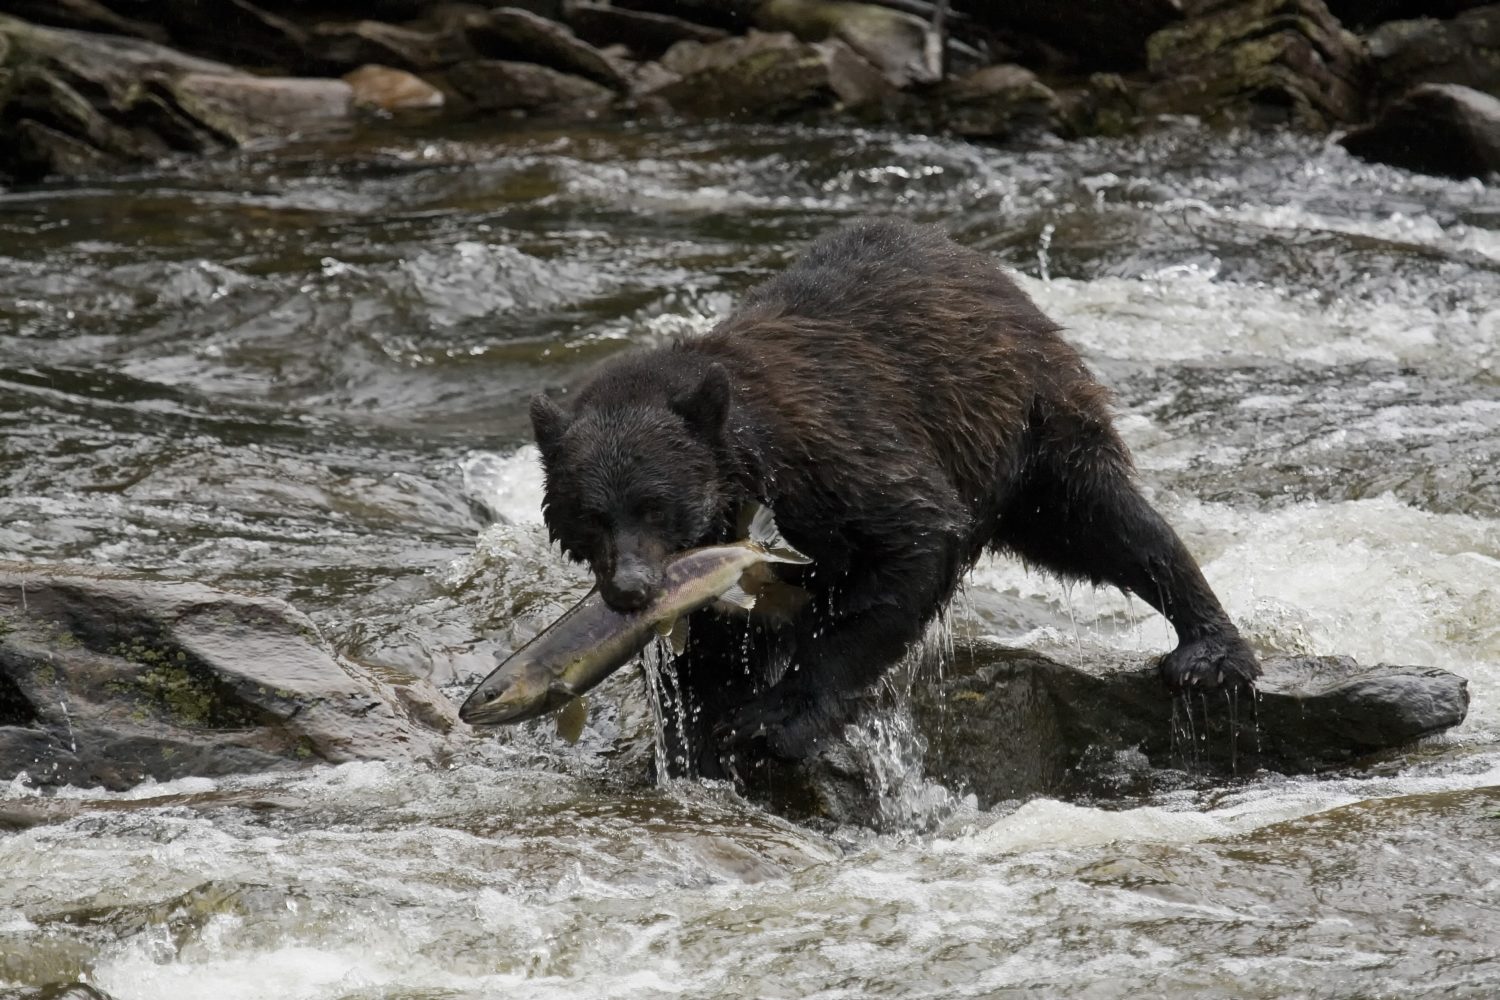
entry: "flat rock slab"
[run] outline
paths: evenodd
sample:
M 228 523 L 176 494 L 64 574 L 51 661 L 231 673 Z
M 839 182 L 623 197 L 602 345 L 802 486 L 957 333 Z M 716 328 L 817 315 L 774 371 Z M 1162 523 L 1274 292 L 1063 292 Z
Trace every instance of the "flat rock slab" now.
M 284 602 L 223 592 L 198 584 L 105 575 L 78 569 L 0 563 L 0 781 L 24 772 L 34 784 L 127 788 L 143 780 L 273 770 L 314 763 L 434 755 L 442 746 L 441 728 L 452 721 L 451 707 L 423 681 L 393 686 L 334 654 L 323 644 L 312 622 Z
M 1467 680 L 1438 668 L 1401 666 L 1362 667 L 1346 656 L 1266 658 L 1265 675 L 1254 697 L 1231 698 L 1223 692 L 1170 696 L 1151 665 L 1080 669 L 1032 652 L 988 644 L 960 647 L 938 677 L 929 671 L 912 686 L 912 717 L 925 748 L 924 770 L 954 792 L 975 794 L 982 809 L 1004 800 L 1043 796 L 1100 798 L 1135 791 L 1163 768 L 1218 779 L 1265 770 L 1288 774 L 1310 773 L 1347 765 L 1441 732 L 1463 721 L 1468 707 Z M 788 814 L 866 823 L 876 808 L 878 778 L 848 745 L 834 743 L 812 761 L 796 765 L 770 764 L 752 781 L 754 793 Z

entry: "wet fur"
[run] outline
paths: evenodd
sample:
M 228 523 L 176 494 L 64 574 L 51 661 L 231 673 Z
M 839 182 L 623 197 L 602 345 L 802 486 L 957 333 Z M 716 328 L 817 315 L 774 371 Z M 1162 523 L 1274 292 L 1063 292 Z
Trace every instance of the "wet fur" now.
M 813 593 L 811 605 L 791 625 L 777 628 L 699 613 L 674 670 L 689 705 L 687 717 L 668 727 L 685 772 L 721 777 L 726 760 L 750 750 L 797 757 L 846 718 L 854 698 L 903 655 L 950 599 L 962 575 L 986 549 L 1005 550 L 1058 574 L 1132 590 L 1174 622 L 1181 644 L 1161 662 L 1171 686 L 1248 684 L 1260 670 L 1179 539 L 1138 493 L 1125 447 L 1111 425 L 1107 394 L 1030 299 L 985 256 L 956 245 L 936 230 L 874 221 L 848 227 L 817 241 L 793 267 L 753 291 L 734 314 L 705 336 L 607 361 L 566 410 L 539 397 L 532 414 L 546 469 L 545 519 L 555 539 L 607 581 L 625 551 L 631 561 L 729 538 L 741 503 L 753 499 L 770 505 L 787 540 L 815 560 L 809 571 L 781 571 Z

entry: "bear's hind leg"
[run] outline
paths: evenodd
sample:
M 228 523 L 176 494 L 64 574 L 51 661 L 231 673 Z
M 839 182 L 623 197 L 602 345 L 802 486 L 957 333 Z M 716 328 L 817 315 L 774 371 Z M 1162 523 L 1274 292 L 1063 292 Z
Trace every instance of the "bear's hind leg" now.
M 1031 563 L 1066 576 L 1110 584 L 1141 597 L 1172 622 L 1180 643 L 1160 661 L 1161 674 L 1172 688 L 1247 686 L 1261 673 L 1258 663 L 1176 533 L 1138 491 L 1124 445 L 1107 422 L 1081 419 L 1064 423 L 1060 433 L 1056 422 L 1043 426 L 1042 441 L 1023 480 L 1001 518 L 995 542 Z

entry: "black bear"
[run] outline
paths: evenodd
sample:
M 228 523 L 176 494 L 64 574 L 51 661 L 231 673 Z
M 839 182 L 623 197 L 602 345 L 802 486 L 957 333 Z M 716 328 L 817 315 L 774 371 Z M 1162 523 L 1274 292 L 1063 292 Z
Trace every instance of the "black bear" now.
M 1173 623 L 1180 644 L 1161 660 L 1161 673 L 1172 688 L 1250 685 L 1260 668 L 1185 547 L 1134 485 L 1131 461 L 1110 420 L 1107 396 L 1058 329 L 992 261 L 930 228 L 866 221 L 822 237 L 789 269 L 751 292 L 737 311 L 704 336 L 606 361 L 565 408 L 539 395 L 530 412 L 545 471 L 544 515 L 550 534 L 572 559 L 590 564 L 606 602 L 620 611 L 642 608 L 654 596 L 665 560 L 678 550 L 731 539 L 746 501 L 768 504 L 787 540 L 815 560 L 810 567 L 781 569 L 813 599 L 787 622 L 696 613 L 670 673 L 682 711 L 665 727 L 675 770 L 718 778 L 757 753 L 796 758 L 845 720 L 856 697 L 916 643 L 984 549 L 1004 550 L 1063 576 L 1109 583 L 1140 596 Z

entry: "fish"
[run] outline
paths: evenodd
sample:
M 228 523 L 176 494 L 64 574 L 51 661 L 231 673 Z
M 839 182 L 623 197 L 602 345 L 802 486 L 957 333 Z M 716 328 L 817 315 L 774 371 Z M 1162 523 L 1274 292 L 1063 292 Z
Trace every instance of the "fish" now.
M 771 568 L 777 564 L 806 565 L 813 561 L 783 540 L 769 508 L 754 504 L 745 540 L 687 550 L 668 561 L 663 571 L 663 582 L 657 597 L 643 609 L 622 613 L 609 608 L 596 588 L 484 678 L 460 706 L 460 720 L 478 726 L 513 724 L 532 719 L 569 705 L 634 658 L 656 636 L 668 637 L 677 653 L 685 647 L 687 615 L 712 604 L 729 613 L 753 613 L 762 599 L 769 613 L 790 614 L 807 599 L 806 591 L 778 580 Z

